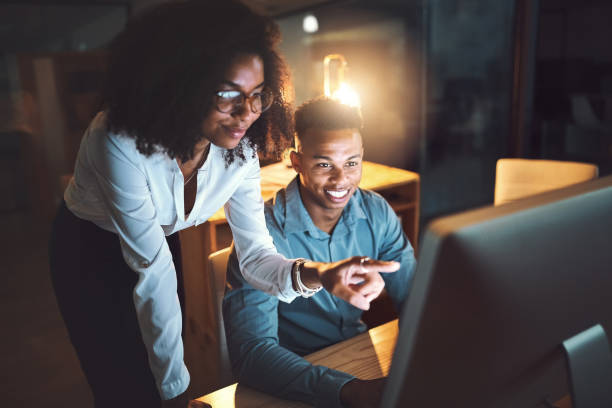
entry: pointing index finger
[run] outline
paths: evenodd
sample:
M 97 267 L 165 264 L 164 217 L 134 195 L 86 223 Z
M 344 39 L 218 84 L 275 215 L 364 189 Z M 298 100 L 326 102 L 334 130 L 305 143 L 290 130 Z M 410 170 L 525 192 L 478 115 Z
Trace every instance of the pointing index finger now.
M 400 263 L 395 261 L 385 261 L 368 259 L 366 262 L 361 263 L 361 267 L 364 272 L 381 272 L 388 273 L 397 271 L 400 267 Z

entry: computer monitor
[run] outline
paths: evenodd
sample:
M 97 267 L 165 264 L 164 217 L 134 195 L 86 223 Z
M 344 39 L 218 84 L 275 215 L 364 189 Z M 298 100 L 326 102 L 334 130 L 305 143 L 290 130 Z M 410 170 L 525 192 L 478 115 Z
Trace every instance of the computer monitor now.
M 570 391 L 565 353 L 561 345 L 567 339 L 599 323 L 612 339 L 612 176 L 565 188 L 500 206 L 492 206 L 438 219 L 429 225 L 423 239 L 413 285 L 400 317 L 400 329 L 381 407 L 539 407 L 557 401 Z

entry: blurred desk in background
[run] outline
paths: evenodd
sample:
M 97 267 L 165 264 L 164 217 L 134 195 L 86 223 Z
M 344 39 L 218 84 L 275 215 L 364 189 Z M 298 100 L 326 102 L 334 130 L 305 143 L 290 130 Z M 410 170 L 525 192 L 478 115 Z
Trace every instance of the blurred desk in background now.
M 363 161 L 362 179 L 359 185 L 360 188 L 376 191 L 386 199 L 401 219 L 403 228 L 415 250 L 417 245 L 418 231 L 420 180 L 418 173 L 371 162 Z M 264 201 L 274 197 L 275 193 L 280 189 L 285 187 L 296 176 L 296 172 L 281 161 L 261 168 L 261 180 L 262 194 Z M 205 223 L 201 227 L 207 235 L 207 241 L 211 242 L 210 253 L 220 249 L 217 245 L 217 235 L 216 230 L 218 226 L 228 224 L 222 207 Z
M 216 379 L 211 377 L 215 367 L 218 363 L 216 329 L 216 322 L 207 272 L 207 259 L 210 254 L 226 246 L 229 242 L 220 242 L 218 231 L 228 229 L 223 207 L 206 222 L 199 226 L 180 231 L 185 297 L 186 320 L 185 335 L 185 353 L 195 391 L 201 390 L 205 393 L 212 389 L 217 388 Z M 417 173 L 372 162 L 364 161 L 360 187 L 375 191 L 385 197 L 401 220 L 404 230 L 416 251 L 417 245 L 419 218 L 420 177 Z M 272 198 L 277 191 L 287 185 L 296 175 L 295 171 L 282 162 L 261 167 L 261 177 L 262 195 L 265 201 Z M 378 317 L 365 322 L 379 322 Z

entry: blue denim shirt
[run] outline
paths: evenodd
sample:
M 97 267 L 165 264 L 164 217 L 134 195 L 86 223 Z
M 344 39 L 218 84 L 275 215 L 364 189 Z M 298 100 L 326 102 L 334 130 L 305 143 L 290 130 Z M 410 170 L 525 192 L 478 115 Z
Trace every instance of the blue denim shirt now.
M 339 396 L 341 387 L 355 377 L 348 374 L 321 366 L 315 366 L 300 357 L 367 331 L 361 319 L 362 311 L 322 289 L 312 298 L 297 298 L 291 303 L 286 303 L 255 289 L 244 280 L 239 270 L 236 255 L 232 252 L 228 267 L 228 287 L 223 303 L 223 312 L 228 345 L 233 371 L 241 383 L 284 398 L 303 401 L 316 406 L 341 406 Z M 416 263 L 412 247 L 402 229 L 400 221 L 388 203 L 377 193 L 358 189 L 349 201 L 331 235 L 317 228 L 302 203 L 296 178 L 286 188 L 281 190 L 265 206 L 266 223 L 278 252 L 289 258 L 303 258 L 324 262 L 334 262 L 353 256 L 368 256 L 375 259 L 400 261 L 401 267 L 396 273 L 382 274 L 387 291 L 398 311 L 407 295 Z

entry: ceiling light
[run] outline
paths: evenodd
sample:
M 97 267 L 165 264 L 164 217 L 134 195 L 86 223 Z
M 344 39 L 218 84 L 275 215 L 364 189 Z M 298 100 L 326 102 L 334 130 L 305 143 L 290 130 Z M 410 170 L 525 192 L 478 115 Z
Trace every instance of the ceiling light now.
M 318 31 L 318 21 L 316 17 L 312 14 L 307 14 L 303 19 L 303 30 L 307 33 L 314 33 Z

